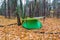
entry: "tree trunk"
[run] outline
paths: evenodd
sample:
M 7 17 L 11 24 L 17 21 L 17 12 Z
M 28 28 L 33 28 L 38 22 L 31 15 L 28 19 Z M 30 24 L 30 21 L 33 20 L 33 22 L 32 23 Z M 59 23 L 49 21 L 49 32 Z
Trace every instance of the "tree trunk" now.
M 9 1 L 11 0 L 8 0 L 8 16 L 9 20 L 11 18 L 10 15 L 11 17 L 10 12 L 10 2 Z
M 4 0 L 5 10 L 4 8 L 5 14 L 4 12 L 5 18 L 7 18 L 6 9 L 6 0 Z
M 45 22 L 45 9 L 46 5 L 45 4 L 45 0 L 43 0 L 44 9 L 44 13 L 43 14 L 44 18 L 43 18 Z
M 19 12 L 18 8 L 17 9 L 16 15 L 17 17 L 17 21 L 19 27 L 21 24 L 19 13 L 18 10 Z M 15 5 L 13 6 L 16 6 L 15 9 L 16 9 L 17 6 L 17 0 L 15 0 Z M 16 10 L 15 10 L 15 11 L 16 11 Z

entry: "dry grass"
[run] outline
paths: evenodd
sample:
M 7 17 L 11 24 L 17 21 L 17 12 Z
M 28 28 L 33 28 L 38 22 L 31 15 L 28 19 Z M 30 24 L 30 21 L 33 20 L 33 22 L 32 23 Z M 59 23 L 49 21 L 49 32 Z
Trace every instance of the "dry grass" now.
M 8 19 L 4 17 L 0 16 L 0 25 L 6 25 L 10 24 L 17 23 L 17 20 L 15 19 Z
M 43 21 L 40 21 L 43 23 L 43 27 L 40 29 L 33 30 L 29 30 L 25 29 L 21 26 L 18 27 L 17 25 L 10 26 L 5 26 L 7 25 L 11 23 L 15 23 L 16 21 L 17 20 L 5 19 L 4 17 L 0 17 L 0 24 L 6 25 L 3 27 L 0 27 L 0 40 L 60 40 L 60 34 L 42 34 L 38 32 L 52 33 L 51 32 L 55 33 L 60 32 L 60 19 L 52 18 L 46 18 L 44 24 Z M 3 20 L 4 18 L 4 22 Z M 9 20 L 11 21 L 8 21 Z

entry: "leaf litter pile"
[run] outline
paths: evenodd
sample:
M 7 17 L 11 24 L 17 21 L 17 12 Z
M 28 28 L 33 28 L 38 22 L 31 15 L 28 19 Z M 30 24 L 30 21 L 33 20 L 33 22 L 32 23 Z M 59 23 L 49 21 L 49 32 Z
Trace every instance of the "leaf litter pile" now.
M 14 19 L 8 19 L 0 16 L 0 25 L 3 25 L 5 27 L 0 27 L 0 40 L 60 40 L 60 19 L 54 18 L 46 18 L 44 22 L 42 21 L 41 21 L 43 25 L 44 26 L 40 29 L 32 30 L 28 30 L 24 28 L 21 26 L 17 26 L 17 23 L 16 25 L 6 26 L 13 23 L 14 23 L 18 22 Z

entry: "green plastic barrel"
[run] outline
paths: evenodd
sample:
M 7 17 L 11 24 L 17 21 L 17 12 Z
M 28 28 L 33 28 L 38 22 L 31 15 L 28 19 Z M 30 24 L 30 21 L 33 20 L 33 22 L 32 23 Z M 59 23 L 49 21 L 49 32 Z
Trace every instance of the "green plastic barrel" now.
M 42 23 L 40 21 L 36 20 L 27 20 L 23 22 L 22 26 L 27 29 L 40 29 L 42 27 Z

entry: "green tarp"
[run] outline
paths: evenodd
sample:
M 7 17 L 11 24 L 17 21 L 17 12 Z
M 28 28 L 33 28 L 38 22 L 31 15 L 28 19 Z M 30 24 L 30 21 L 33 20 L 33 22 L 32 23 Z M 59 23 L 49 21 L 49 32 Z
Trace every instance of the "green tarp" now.
M 23 24 L 22 25 L 24 28 L 29 29 L 40 29 L 42 27 L 42 23 L 37 19 L 39 18 L 29 18 L 25 19 L 21 19 L 24 20 Z

